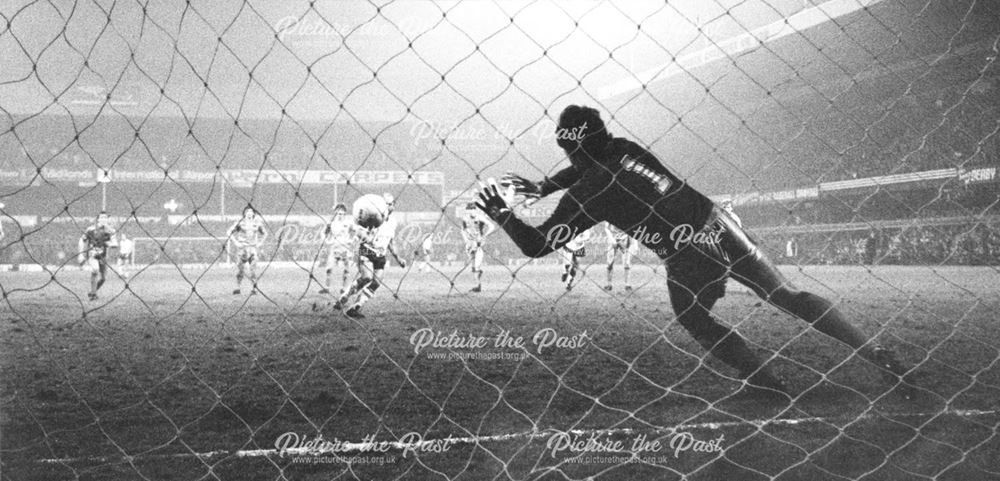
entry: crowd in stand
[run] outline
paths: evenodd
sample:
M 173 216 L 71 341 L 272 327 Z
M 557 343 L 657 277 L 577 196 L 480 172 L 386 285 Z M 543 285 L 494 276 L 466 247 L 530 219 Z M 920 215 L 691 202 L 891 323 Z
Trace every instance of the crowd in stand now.
M 920 265 L 1000 265 L 1000 226 L 984 224 L 938 226 L 932 225 L 875 231 L 830 232 L 806 234 L 769 241 L 767 247 L 773 257 L 789 263 L 842 265 L 859 264 Z

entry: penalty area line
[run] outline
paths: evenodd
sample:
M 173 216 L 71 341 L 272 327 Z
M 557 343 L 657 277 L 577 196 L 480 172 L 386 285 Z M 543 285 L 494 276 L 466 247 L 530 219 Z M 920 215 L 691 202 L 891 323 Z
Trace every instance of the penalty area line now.
M 759 428 L 766 426 L 788 426 L 845 421 L 867 420 L 879 418 L 893 419 L 926 418 L 945 415 L 967 418 L 981 417 L 1000 414 L 1000 410 L 952 409 L 936 412 L 902 413 L 870 413 L 855 417 L 843 416 L 826 416 L 692 423 L 660 428 L 624 428 L 556 430 L 535 430 L 504 434 L 478 436 L 452 437 L 411 442 L 390 441 L 356 442 L 337 442 L 336 452 L 314 448 L 266 449 L 248 450 L 221 450 L 202 452 L 124 456 L 104 456 L 40 459 L 38 463 L 51 464 L 55 463 L 68 464 L 81 462 L 100 463 L 122 462 L 138 460 L 184 458 L 195 458 L 208 459 L 227 456 L 240 458 L 337 455 L 372 452 L 373 444 L 379 444 L 398 451 L 417 451 L 428 446 L 444 443 L 473 445 L 522 439 L 533 440 L 563 433 L 586 436 L 594 435 L 665 434 L 695 430 L 713 430 L 744 426 L 753 426 Z

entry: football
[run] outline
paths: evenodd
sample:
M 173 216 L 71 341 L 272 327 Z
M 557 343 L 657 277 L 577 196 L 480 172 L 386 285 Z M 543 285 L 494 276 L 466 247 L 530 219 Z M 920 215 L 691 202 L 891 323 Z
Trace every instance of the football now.
M 372 228 L 379 227 L 383 222 L 388 212 L 388 205 L 382 196 L 374 194 L 368 194 L 360 197 L 353 203 L 352 213 L 358 225 L 367 228 Z

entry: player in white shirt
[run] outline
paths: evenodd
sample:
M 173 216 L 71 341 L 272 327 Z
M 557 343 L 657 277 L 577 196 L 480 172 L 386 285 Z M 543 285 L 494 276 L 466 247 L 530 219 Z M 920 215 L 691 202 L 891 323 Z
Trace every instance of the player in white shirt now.
M 259 250 L 268 236 L 266 228 L 253 207 L 248 205 L 244 208 L 242 217 L 227 230 L 227 240 L 232 243 L 237 259 L 237 272 L 236 277 L 237 287 L 233 292 L 234 296 L 241 293 L 241 284 L 245 274 L 249 277 L 252 287 L 251 295 L 257 294 L 257 286 L 256 265 L 259 255 Z
M 566 291 L 571 290 L 579 269 L 579 259 L 586 256 L 585 246 L 587 241 L 591 238 L 592 234 L 589 229 L 578 234 L 571 240 L 562 247 L 561 252 L 563 256 L 563 262 L 564 272 L 562 275 L 562 280 L 566 285 Z
M 429 233 L 423 236 L 423 239 L 414 252 L 414 261 L 419 272 L 423 272 L 425 269 L 430 270 L 431 266 L 430 264 L 433 252 L 433 234 Z
M 485 238 L 495 231 L 496 227 L 494 223 L 488 219 L 476 208 L 475 203 L 468 203 L 462 219 L 462 236 L 465 243 L 465 250 L 467 254 L 477 283 L 471 292 L 482 292 L 483 263 L 484 255 L 483 247 Z
M 332 219 L 327 225 L 324 232 L 324 240 L 327 250 L 325 286 L 320 290 L 320 294 L 327 294 L 331 292 L 335 268 L 341 269 L 341 284 L 338 292 L 343 292 L 347 287 L 348 274 L 352 263 L 351 258 L 356 236 L 356 225 L 352 216 L 347 213 L 347 207 L 343 204 L 337 204 L 334 209 L 334 214 Z
M 607 260 L 607 282 L 604 289 L 608 291 L 612 291 L 613 269 L 616 258 L 620 255 L 623 269 L 625 289 L 627 291 L 631 291 L 632 287 L 629 280 L 629 276 L 632 262 L 632 257 L 638 253 L 638 244 L 629 234 L 605 222 L 605 232 L 608 245 L 606 254 Z
M 721 206 L 722 210 L 729 214 L 729 215 L 735 222 L 739 227 L 742 227 L 742 223 L 740 217 L 736 214 L 734 209 L 732 200 L 727 199 L 727 200 L 722 201 Z
M 118 252 L 115 269 L 118 274 L 124 279 L 128 279 L 128 268 L 134 265 L 134 241 L 126 236 L 124 231 L 119 231 L 117 240 Z
M 393 243 L 398 226 L 397 220 L 392 214 L 394 207 L 394 197 L 388 193 L 383 195 L 388 206 L 388 210 L 381 225 L 375 228 L 367 228 L 357 225 L 359 231 L 360 243 L 358 257 L 358 278 L 348 291 L 342 293 L 333 308 L 340 310 L 346 308 L 345 315 L 354 318 L 361 318 L 365 317 L 360 311 L 364 305 L 374 294 L 381 284 L 381 279 L 386 263 L 386 255 L 390 254 L 403 269 L 406 264 L 398 256 L 394 250 Z M 347 305 L 354 294 L 358 296 L 353 304 Z

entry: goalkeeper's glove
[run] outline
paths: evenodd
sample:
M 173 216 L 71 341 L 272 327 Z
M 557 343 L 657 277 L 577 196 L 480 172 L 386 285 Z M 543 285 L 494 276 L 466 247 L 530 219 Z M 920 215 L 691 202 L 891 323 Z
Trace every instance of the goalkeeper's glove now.
M 491 219 L 499 223 L 501 216 L 506 213 L 510 213 L 511 210 L 506 199 L 502 196 L 499 188 L 495 180 L 491 178 L 485 185 L 481 185 L 481 189 L 478 195 L 477 207 L 481 210 Z
M 499 184 L 504 187 L 508 187 L 513 186 L 515 193 L 531 198 L 537 198 L 541 197 L 541 183 L 532 181 L 511 172 L 508 172 L 500 178 Z

